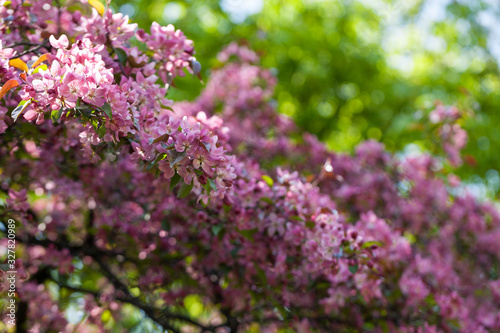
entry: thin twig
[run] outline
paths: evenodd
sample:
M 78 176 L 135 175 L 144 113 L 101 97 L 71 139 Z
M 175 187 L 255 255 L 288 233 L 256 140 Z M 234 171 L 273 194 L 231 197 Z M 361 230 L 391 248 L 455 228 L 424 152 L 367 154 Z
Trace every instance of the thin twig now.
M 10 58 L 10 59 L 14 59 L 19 58 L 27 54 L 32 53 L 37 53 L 38 55 L 38 50 L 44 47 L 45 48 L 49 51 L 50 51 L 49 47 L 45 43 L 40 44 L 37 46 L 31 49 L 26 50 L 21 53 Z

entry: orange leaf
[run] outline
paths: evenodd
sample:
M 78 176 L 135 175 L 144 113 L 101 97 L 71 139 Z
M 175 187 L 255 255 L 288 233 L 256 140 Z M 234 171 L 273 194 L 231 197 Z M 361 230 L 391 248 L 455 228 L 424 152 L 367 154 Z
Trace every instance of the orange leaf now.
M 44 54 L 38 58 L 35 62 L 35 63 L 32 64 L 31 68 L 35 69 L 38 65 L 44 61 L 48 60 L 48 56 L 51 54 L 48 53 L 46 54 Z
M 26 72 L 28 72 L 29 69 L 26 63 L 20 59 L 16 58 L 18 59 L 13 59 L 9 61 L 9 65 L 22 70 Z
M 26 72 L 25 74 L 24 72 L 20 74 L 20 76 L 25 82 L 27 79 Z
M 0 99 L 2 99 L 7 92 L 11 89 L 19 85 L 17 81 L 14 79 L 10 79 L 12 80 L 7 81 L 1 89 L 0 92 Z

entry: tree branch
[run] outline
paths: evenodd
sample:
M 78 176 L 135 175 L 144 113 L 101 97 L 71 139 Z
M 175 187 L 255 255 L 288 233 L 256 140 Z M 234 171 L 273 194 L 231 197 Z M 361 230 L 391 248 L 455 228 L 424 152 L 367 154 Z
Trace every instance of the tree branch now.
M 28 245 L 40 245 L 46 247 L 52 244 L 58 249 L 68 249 L 73 256 L 90 256 L 98 265 L 102 273 L 116 289 L 120 291 L 122 295 L 115 295 L 115 300 L 130 304 L 142 310 L 146 315 L 165 329 L 175 333 L 180 332 L 169 321 L 176 320 L 198 327 L 204 332 L 215 332 L 215 329 L 224 325 L 210 326 L 206 326 L 187 316 L 173 312 L 167 307 L 159 309 L 149 305 L 137 297 L 132 296 L 128 288 L 111 270 L 105 262 L 103 258 L 111 258 L 119 254 L 106 251 L 102 251 L 93 245 L 86 242 L 81 246 L 75 246 L 64 240 L 53 241 L 49 240 L 41 240 L 31 236 L 24 241 L 20 241 Z M 100 292 L 71 286 L 55 280 L 49 274 L 45 274 L 46 270 L 41 270 L 37 276 L 37 281 L 49 279 L 57 283 L 59 286 L 75 292 L 80 292 L 92 295 L 96 298 L 100 297 Z
M 38 52 L 36 52 L 42 48 L 46 48 L 49 52 L 50 51 L 50 47 L 46 44 L 47 42 L 47 40 L 46 40 L 41 44 L 36 44 L 39 45 L 35 47 L 24 51 L 10 58 L 10 59 L 14 59 L 19 58 L 25 55 L 33 52 L 38 54 Z

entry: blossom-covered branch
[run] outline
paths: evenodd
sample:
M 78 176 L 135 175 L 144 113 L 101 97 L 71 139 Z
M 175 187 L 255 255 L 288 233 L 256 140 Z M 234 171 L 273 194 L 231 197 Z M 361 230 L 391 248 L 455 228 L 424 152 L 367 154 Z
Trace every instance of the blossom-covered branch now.
M 299 332 L 365 331 L 382 332 L 497 332 L 500 328 L 500 295 L 499 260 L 500 214 L 492 202 L 474 199 L 451 170 L 460 163 L 460 151 L 466 143 L 466 133 L 460 128 L 460 111 L 451 107 L 440 106 L 429 112 L 430 131 L 443 145 L 444 155 L 392 155 L 373 140 L 359 145 L 353 155 L 333 153 L 311 135 L 300 132 L 289 118 L 276 112 L 272 96 L 276 80 L 269 70 L 259 67 L 257 54 L 234 43 L 223 50 L 202 94 L 195 101 L 174 103 L 166 98 L 173 80 L 187 71 L 199 74 L 192 43 L 179 30 L 154 24 L 148 34 L 124 17 L 90 1 L 69 9 L 46 0 L 29 2 L 17 0 L 1 3 L 0 96 L 0 217 L 16 219 L 19 254 L 16 263 L 19 281 L 18 294 L 25 326 L 34 331 L 106 331 L 112 328 L 123 331 L 147 330 L 235 332 L 292 330 Z

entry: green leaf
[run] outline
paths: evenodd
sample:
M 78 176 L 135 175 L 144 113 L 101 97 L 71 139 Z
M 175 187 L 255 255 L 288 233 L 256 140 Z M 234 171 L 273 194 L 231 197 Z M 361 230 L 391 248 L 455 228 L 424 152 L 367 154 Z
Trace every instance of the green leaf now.
M 51 118 L 53 122 L 53 123 L 57 123 L 60 119 L 62 115 L 63 111 L 62 107 L 61 109 L 57 110 L 52 110 L 51 114 Z
M 192 183 L 188 185 L 187 184 L 183 184 L 179 190 L 177 197 L 180 198 L 184 198 L 189 195 L 193 187 L 194 182 L 190 182 Z
M 172 151 L 170 156 L 171 158 L 170 167 L 172 168 L 181 161 L 187 156 L 187 152 L 186 151 L 179 153 L 176 151 Z
M 351 273 L 354 274 L 357 272 L 359 267 L 358 264 L 354 264 L 356 265 L 349 265 L 348 268 Z
M 140 127 L 139 125 L 138 118 L 134 117 L 134 126 L 137 131 L 139 131 Z
M 266 175 L 263 175 L 262 178 L 271 188 L 273 186 L 274 182 L 272 178 Z
M 160 102 L 160 104 L 161 108 L 169 110 L 173 112 L 174 114 L 175 112 L 171 106 L 167 106 Z
M 316 224 L 312 221 L 307 221 L 305 224 L 307 228 L 312 229 L 314 229 L 315 225 Z
M 163 153 L 159 154 L 155 160 L 154 159 L 153 164 L 155 164 L 161 161 L 167 157 L 167 154 L 166 153 Z
M 102 314 L 101 316 L 101 320 L 105 323 L 109 321 L 111 318 L 111 312 L 109 310 L 105 310 Z
M 48 67 L 48 66 L 44 64 L 42 65 L 41 65 L 37 67 L 36 68 L 33 72 L 33 74 L 35 74 L 39 72 L 40 70 L 47 71 Z
M 205 189 L 205 190 L 207 194 L 210 194 L 211 188 L 210 189 L 210 185 L 207 181 L 207 183 L 201 186 Z
M 103 123 L 99 128 L 96 133 L 97 133 L 100 138 L 103 138 L 106 133 L 106 129 Z
M 19 116 L 31 102 L 31 100 L 22 100 L 14 110 L 12 111 L 11 116 L 14 121 L 15 122 Z
M 239 247 L 235 247 L 232 251 L 231 249 L 231 253 L 230 251 L 232 257 L 235 258 L 237 257 L 238 253 L 239 252 L 241 248 Z
M 112 117 L 112 110 L 109 104 L 107 103 L 105 103 L 102 107 L 103 110 L 110 120 L 114 119 Z
M 195 318 L 199 316 L 203 313 L 204 309 L 203 303 L 201 301 L 200 297 L 197 295 L 191 294 L 193 295 L 189 295 L 184 298 L 184 306 L 190 315 Z
M 176 143 L 172 143 L 167 145 L 166 143 L 162 142 L 160 143 L 162 144 L 160 144 L 162 148 L 170 150 L 170 149 L 174 149 L 173 148 L 175 144 Z
M 380 242 L 376 241 L 367 241 L 369 242 L 365 242 L 361 247 L 361 249 L 365 249 L 370 247 L 374 245 L 379 246 L 377 247 L 381 247 L 383 245 Z
M 264 270 L 258 267 L 257 268 L 257 276 L 264 287 L 268 285 L 268 280 Z
M 175 173 L 175 174 L 170 180 L 170 190 L 171 192 L 173 188 L 178 184 L 181 179 L 181 176 L 179 174 Z
M 260 198 L 260 200 L 270 204 L 273 204 L 274 203 L 272 199 L 268 197 L 264 197 Z
M 242 236 L 251 241 L 255 240 L 253 239 L 254 235 L 258 232 L 258 229 L 256 228 L 253 229 L 237 230 Z
M 99 126 L 99 122 L 95 119 L 94 118 L 91 122 L 92 125 L 96 133 L 97 133 Z
M 127 61 L 127 57 L 128 58 L 126 53 L 123 49 L 119 48 L 114 48 L 115 51 L 118 57 L 119 62 L 124 65 Z
M 212 226 L 211 230 L 215 237 L 216 236 L 217 236 L 223 228 L 223 225 L 219 224 Z
M 146 163 L 146 170 L 149 170 L 153 169 L 153 168 L 155 165 L 154 159 L 153 161 Z
M 407 231 L 402 235 L 408 240 L 408 241 L 410 244 L 414 244 L 417 240 L 417 238 L 411 233 Z
M 216 191 L 217 189 L 217 187 L 214 179 L 210 178 L 209 180 L 208 178 L 208 183 L 209 183 L 212 190 Z

